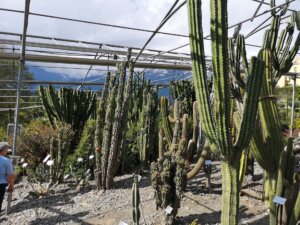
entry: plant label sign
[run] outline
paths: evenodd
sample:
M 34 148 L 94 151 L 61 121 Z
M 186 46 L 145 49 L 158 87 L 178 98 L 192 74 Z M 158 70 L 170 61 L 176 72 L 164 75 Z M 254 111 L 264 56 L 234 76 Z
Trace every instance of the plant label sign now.
M 86 175 L 88 175 L 90 173 L 90 169 L 88 169 L 85 174 Z
M 28 165 L 28 163 L 23 163 L 22 166 L 24 168 L 26 168 Z
M 47 155 L 43 161 L 43 163 L 45 163 L 50 159 L 51 155 Z
M 212 165 L 212 161 L 210 160 L 205 160 L 205 165 Z
M 66 174 L 64 177 L 64 180 L 68 179 L 70 176 L 70 174 Z
M 94 157 L 94 155 L 90 155 L 89 158 L 91 161 Z
M 173 208 L 172 207 L 168 205 L 165 210 L 166 214 L 166 215 L 170 215 L 173 210 Z
M 128 225 L 128 224 L 122 221 L 120 221 L 118 225 Z
M 273 200 L 274 203 L 280 205 L 284 205 L 287 199 L 279 196 L 275 196 Z
M 52 166 L 54 164 L 54 160 L 48 160 L 46 164 L 48 166 Z
M 140 175 L 138 175 L 138 182 L 141 180 L 142 176 Z

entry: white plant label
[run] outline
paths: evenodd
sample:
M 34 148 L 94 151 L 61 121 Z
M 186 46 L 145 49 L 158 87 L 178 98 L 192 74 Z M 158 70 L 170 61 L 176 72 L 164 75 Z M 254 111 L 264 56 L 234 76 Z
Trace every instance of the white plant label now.
M 94 157 L 94 155 L 90 155 L 89 158 L 91 161 Z
M 212 161 L 210 160 L 205 160 L 205 165 L 212 165 Z
M 128 225 L 128 224 L 122 221 L 120 221 L 118 225 Z
M 46 164 L 48 166 L 52 166 L 54 164 L 54 160 L 48 160 Z
M 166 214 L 166 215 L 170 215 L 173 210 L 173 208 L 172 207 L 168 205 L 165 210 Z
M 82 162 L 83 160 L 84 159 L 80 157 L 76 160 L 79 162 Z
M 142 176 L 140 175 L 138 175 L 138 183 L 142 178 Z
M 43 163 L 45 163 L 50 159 L 51 155 L 47 155 L 43 161 Z
M 23 158 L 19 161 L 22 163 L 26 160 Z
M 70 176 L 70 174 L 66 174 L 64 177 L 64 180 L 68 179 Z
M 88 169 L 85 174 L 88 175 L 90 173 L 90 169 Z
M 28 163 L 23 163 L 22 166 L 24 168 L 26 168 L 28 165 Z
M 284 205 L 287 199 L 285 198 L 283 198 L 279 196 L 275 196 L 273 200 L 273 201 L 275 204 Z

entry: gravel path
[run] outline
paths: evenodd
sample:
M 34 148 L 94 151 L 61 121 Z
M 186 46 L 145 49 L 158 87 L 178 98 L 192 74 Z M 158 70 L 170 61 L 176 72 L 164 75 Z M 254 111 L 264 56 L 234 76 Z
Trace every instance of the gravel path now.
M 132 175 L 123 175 L 115 179 L 115 188 L 104 192 L 95 190 L 95 183 L 93 182 L 79 192 L 73 187 L 71 182 L 60 185 L 55 188 L 55 192 L 47 196 L 38 198 L 28 197 L 28 192 L 32 190 L 31 185 L 24 180 L 16 185 L 12 203 L 11 214 L 6 217 L 2 211 L 0 219 L 0 224 L 19 225 L 23 224 L 36 225 L 74 224 L 93 225 L 118 225 L 120 221 L 131 224 L 131 197 Z M 195 218 L 202 224 L 218 224 L 220 217 L 220 210 L 221 178 L 219 166 L 217 162 L 213 168 L 212 181 L 213 187 L 210 193 L 204 186 L 205 177 L 202 171 L 197 177 L 189 182 L 185 196 L 182 201 L 182 205 L 178 213 L 177 224 L 190 224 Z M 240 214 L 240 224 L 264 225 L 268 225 L 268 217 L 266 209 L 263 203 L 260 199 L 262 192 L 262 170 L 256 165 L 255 181 L 250 184 L 244 189 L 247 194 L 241 197 Z M 156 209 L 153 190 L 150 181 L 150 174 L 144 175 L 139 183 L 141 200 L 141 224 L 145 224 L 149 225 L 160 224 L 163 219 L 163 212 Z

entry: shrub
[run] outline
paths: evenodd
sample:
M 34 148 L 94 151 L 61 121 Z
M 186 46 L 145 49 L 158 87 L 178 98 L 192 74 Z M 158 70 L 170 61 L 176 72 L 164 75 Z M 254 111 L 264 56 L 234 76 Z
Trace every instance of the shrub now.
M 24 158 L 26 162 L 28 162 L 31 168 L 35 169 L 37 165 L 41 163 L 46 156 L 50 153 L 50 139 L 56 136 L 56 133 L 52 127 L 39 120 L 34 120 L 36 121 L 31 121 L 28 125 L 24 130 L 19 139 L 19 145 L 17 154 Z

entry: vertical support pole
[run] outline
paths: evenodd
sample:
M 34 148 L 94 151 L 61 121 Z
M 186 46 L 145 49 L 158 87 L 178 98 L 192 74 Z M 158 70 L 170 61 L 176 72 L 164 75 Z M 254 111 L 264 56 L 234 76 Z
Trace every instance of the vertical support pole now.
M 25 3 L 24 20 L 23 31 L 21 47 L 21 51 L 19 63 L 19 70 L 17 80 L 17 84 L 16 103 L 15 110 L 14 127 L 14 131 L 13 148 L 12 153 L 13 157 L 16 153 L 17 147 L 17 142 L 19 115 L 20 95 L 22 82 L 22 78 L 24 69 L 25 61 L 25 54 L 26 40 L 26 36 L 28 24 L 29 8 L 30 4 L 30 0 L 26 0 Z
M 290 138 L 293 134 L 294 118 L 294 114 L 295 102 L 295 97 L 296 81 L 296 74 L 293 78 L 293 86 L 292 101 L 291 117 L 290 132 Z

